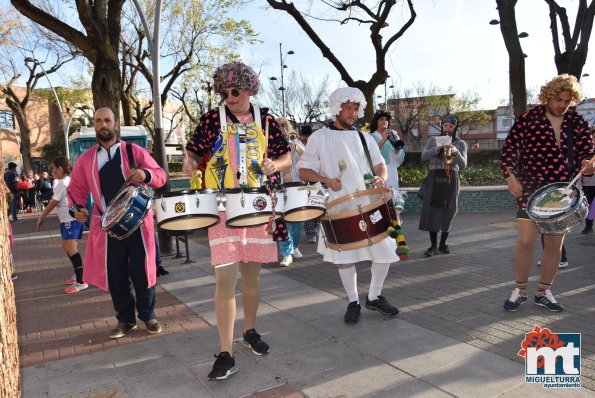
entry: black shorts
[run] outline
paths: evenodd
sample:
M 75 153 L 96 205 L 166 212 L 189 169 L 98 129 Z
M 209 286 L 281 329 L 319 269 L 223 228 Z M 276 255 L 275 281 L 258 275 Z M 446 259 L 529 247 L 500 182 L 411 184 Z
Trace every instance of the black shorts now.
M 522 208 L 517 210 L 516 217 L 517 220 L 521 219 L 530 220 L 530 219 L 526 210 L 526 208 Z

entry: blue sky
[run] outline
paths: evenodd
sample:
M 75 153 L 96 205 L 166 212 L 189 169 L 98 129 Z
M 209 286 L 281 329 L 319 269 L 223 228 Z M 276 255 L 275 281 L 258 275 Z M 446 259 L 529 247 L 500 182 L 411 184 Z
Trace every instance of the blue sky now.
M 419 82 L 426 86 L 431 84 L 444 88 L 453 86 L 456 92 L 475 91 L 482 97 L 484 107 L 491 108 L 508 101 L 508 57 L 498 26 L 489 25 L 489 21 L 498 18 L 495 0 L 413 0 L 417 15 L 414 24 L 390 50 L 387 61 L 390 85 L 400 88 L 410 88 Z M 258 45 L 242 48 L 240 52 L 245 62 L 260 67 L 263 80 L 271 76 L 280 76 L 279 43 L 283 43 L 283 52 L 292 50 L 296 53 L 286 58 L 286 73 L 297 72 L 312 80 L 320 80 L 325 74 L 330 76 L 329 91 L 344 84 L 335 70 L 290 17 L 281 12 L 268 8 L 265 0 L 255 0 L 235 16 L 249 19 L 260 34 Z M 526 57 L 527 87 L 536 89 L 556 74 L 547 5 L 544 0 L 522 0 L 516 5 L 519 31 L 526 31 L 530 35 L 521 41 Z M 367 28 L 351 24 L 347 28 L 332 24 L 315 23 L 315 29 L 355 78 L 367 80 L 374 67 L 373 54 L 369 41 Z M 582 80 L 586 94 L 595 97 L 595 47 L 591 51 L 583 72 L 592 75 Z M 399 28 L 409 14 L 403 9 L 391 16 L 387 30 Z M 559 0 L 560 5 L 567 6 L 571 16 L 577 4 L 576 0 Z M 55 85 L 67 84 L 68 80 L 54 75 Z M 68 70 L 72 73 L 82 73 L 73 65 Z M 384 94 L 384 86 L 378 88 L 377 94 Z M 7 6 L 9 0 L 0 0 L 0 5 Z M 303 4 L 305 0 L 294 0 L 298 4 Z
M 419 82 L 427 85 L 431 83 L 443 88 L 451 86 L 459 93 L 470 90 L 480 93 L 485 107 L 496 107 L 501 101 L 508 102 L 508 57 L 499 28 L 489 24 L 490 19 L 498 19 L 495 0 L 450 0 L 446 1 L 414 0 L 417 17 L 413 25 L 391 49 L 387 62 L 387 69 L 390 76 L 389 83 L 397 87 L 408 88 Z M 315 80 L 328 73 L 333 88 L 342 85 L 337 72 L 291 18 L 276 10 L 263 8 L 265 1 L 261 0 L 248 6 L 244 16 L 253 20 L 262 20 L 262 15 L 266 16 L 268 23 L 254 24 L 260 32 L 262 43 L 242 50 L 242 56 L 252 64 L 264 63 L 263 74 L 278 77 L 280 68 L 279 43 L 283 43 L 283 51 L 294 50 L 295 54 L 287 57 L 288 72 L 295 71 Z M 527 88 L 538 88 L 557 73 L 553 59 L 554 53 L 549 25 L 548 9 L 544 0 L 524 0 L 519 2 L 516 8 L 519 31 L 526 31 L 530 36 L 521 40 L 523 50 L 528 56 L 526 60 Z M 337 24 L 326 27 L 317 27 L 322 37 L 356 79 L 368 79 L 374 67 L 372 50 L 369 42 L 367 29 L 351 25 L 349 29 L 340 28 Z M 592 75 L 583 79 L 586 95 L 595 96 L 595 48 L 592 48 L 583 72 Z M 559 4 L 567 6 L 569 15 L 573 15 L 578 2 L 570 0 L 559 0 Z M 400 15 L 396 15 L 388 21 L 400 27 Z M 377 89 L 377 94 L 384 95 L 384 87 Z

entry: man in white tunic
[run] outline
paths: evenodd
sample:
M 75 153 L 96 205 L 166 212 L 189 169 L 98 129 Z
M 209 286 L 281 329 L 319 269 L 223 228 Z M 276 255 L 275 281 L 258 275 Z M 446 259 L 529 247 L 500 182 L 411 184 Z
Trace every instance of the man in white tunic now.
M 357 129 L 353 125 L 363 116 L 366 103 L 363 93 L 359 89 L 347 87 L 334 90 L 329 99 L 329 110 L 333 120 L 329 127 L 318 130 L 310 136 L 305 151 L 297 165 L 300 179 L 304 181 L 325 183 L 329 189 L 330 201 L 345 195 L 365 190 L 366 186 L 364 178 L 364 174 L 373 174 L 370 183 L 377 188 L 384 187 L 387 176 L 385 164 L 377 145 L 371 135 L 364 134 L 373 167 L 372 171 Z M 371 282 L 365 305 L 368 309 L 378 311 L 386 316 L 394 316 L 398 314 L 398 309 L 388 303 L 381 293 L 384 281 L 387 275 L 390 264 L 399 261 L 396 251 L 395 240 L 387 237 L 375 244 L 352 250 L 334 250 L 327 247 L 323 238 L 318 240 L 318 252 L 323 255 L 323 260 L 338 265 L 340 278 L 350 301 L 344 319 L 347 324 L 357 323 L 361 310 L 357 288 L 357 277 L 355 263 L 362 261 L 371 261 Z

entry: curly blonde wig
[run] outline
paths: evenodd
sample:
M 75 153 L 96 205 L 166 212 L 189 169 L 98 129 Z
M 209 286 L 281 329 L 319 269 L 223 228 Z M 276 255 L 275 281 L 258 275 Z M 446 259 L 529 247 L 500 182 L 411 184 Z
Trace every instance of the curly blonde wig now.
M 291 123 L 287 118 L 283 117 L 277 117 L 276 120 L 281 130 L 287 135 L 293 132 L 295 130 L 294 129 Z
M 581 87 L 576 77 L 568 74 L 562 74 L 555 77 L 543 86 L 542 85 L 538 99 L 539 103 L 546 104 L 551 99 L 562 92 L 567 91 L 572 94 L 572 100 L 571 105 L 574 105 L 582 101 L 583 97 Z
M 214 89 L 216 93 L 220 93 L 225 89 L 231 87 L 251 91 L 253 95 L 257 94 L 259 89 L 259 82 L 258 77 L 254 71 L 249 66 L 237 61 L 233 61 L 217 68 L 214 75 Z

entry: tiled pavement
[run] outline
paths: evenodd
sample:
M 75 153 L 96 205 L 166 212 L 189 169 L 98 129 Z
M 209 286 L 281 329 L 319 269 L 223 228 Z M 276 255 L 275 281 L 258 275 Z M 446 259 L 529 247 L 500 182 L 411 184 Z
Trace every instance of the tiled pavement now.
M 237 344 L 235 355 L 240 371 L 225 382 L 206 382 L 206 377 L 218 349 L 213 306 L 214 281 L 204 232 L 192 234 L 190 251 L 194 264 L 182 265 L 180 260 L 167 257 L 163 260 L 171 274 L 159 279 L 157 313 L 166 330 L 159 336 L 149 336 L 141 327 L 124 339 L 110 342 L 108 335 L 115 322 L 108 294 L 93 288 L 71 296 L 62 294 L 63 282 L 72 272 L 55 232 L 57 221 L 46 221 L 46 232 L 32 234 L 34 217 L 24 215 L 25 223 L 15 225 L 15 256 L 19 278 L 15 283 L 24 397 L 163 397 L 237 397 L 251 395 L 261 397 L 382 397 L 595 396 L 594 294 L 595 286 L 594 236 L 572 232 L 567 241 L 571 266 L 559 273 L 553 291 L 567 309 L 557 315 L 527 302 L 516 314 L 503 312 L 502 303 L 509 294 L 513 278 L 511 262 L 515 235 L 512 213 L 462 213 L 457 217 L 449 242 L 454 254 L 423 258 L 428 238 L 417 229 L 417 214 L 406 214 L 404 228 L 408 244 L 414 249 L 411 259 L 391 267 L 383 294 L 402 310 L 397 319 L 387 320 L 365 309 L 358 325 L 347 326 L 341 321 L 347 303 L 334 266 L 322 263 L 312 243 L 300 245 L 305 257 L 282 269 L 275 264 L 264 265 L 262 279 L 262 302 L 259 312 L 258 330 L 272 347 L 270 355 L 257 358 Z M 524 383 L 522 359 L 516 355 L 524 335 L 536 325 L 558 332 L 582 332 L 582 378 L 583 390 L 548 390 Z M 361 263 L 358 274 L 362 297 L 369 283 L 369 266 Z M 239 302 L 236 336 L 241 336 L 241 299 Z M 535 269 L 529 287 L 534 290 L 537 276 Z

